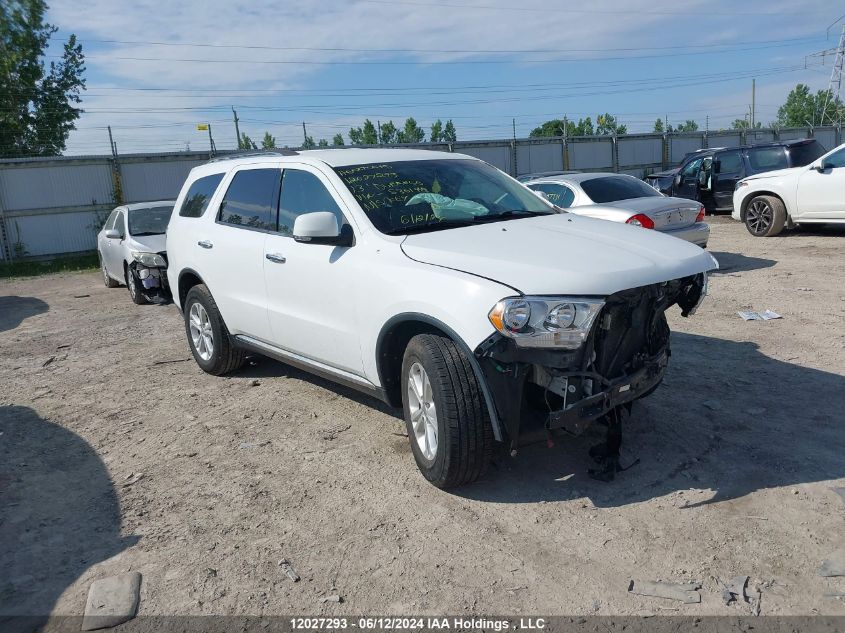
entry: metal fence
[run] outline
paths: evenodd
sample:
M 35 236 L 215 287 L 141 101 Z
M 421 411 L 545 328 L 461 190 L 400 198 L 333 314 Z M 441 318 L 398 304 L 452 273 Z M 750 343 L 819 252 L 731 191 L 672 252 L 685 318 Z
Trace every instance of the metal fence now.
M 95 236 L 109 211 L 120 202 L 131 203 L 175 198 L 191 168 L 208 160 L 208 152 L 184 152 L 167 154 L 138 154 L 115 157 L 64 157 L 0 160 L 0 258 L 8 260 L 31 257 L 45 257 L 93 250 L 96 246 Z M 827 150 L 843 143 L 842 129 L 837 127 L 677 134 L 634 134 L 616 137 L 606 136 L 538 138 L 410 145 L 402 146 L 463 153 L 480 158 L 514 176 L 537 172 L 565 170 L 621 172 L 640 177 L 676 164 L 688 153 L 700 148 L 733 146 L 814 136 Z

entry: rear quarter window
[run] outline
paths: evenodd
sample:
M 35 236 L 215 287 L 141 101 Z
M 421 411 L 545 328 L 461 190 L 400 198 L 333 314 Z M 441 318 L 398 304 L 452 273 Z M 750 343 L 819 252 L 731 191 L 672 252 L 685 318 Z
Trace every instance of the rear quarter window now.
M 824 154 L 826 150 L 822 144 L 814 140 L 811 142 L 788 147 L 790 166 L 797 167 L 808 165 Z
M 211 198 L 216 190 L 223 177 L 224 173 L 219 173 L 200 178 L 193 182 L 185 196 L 179 211 L 179 216 L 183 217 L 198 218 L 202 216 L 207 208 Z
M 772 171 L 789 167 L 785 148 L 778 146 L 770 147 L 754 148 L 748 149 L 748 157 L 751 170 L 755 172 L 759 172 Z

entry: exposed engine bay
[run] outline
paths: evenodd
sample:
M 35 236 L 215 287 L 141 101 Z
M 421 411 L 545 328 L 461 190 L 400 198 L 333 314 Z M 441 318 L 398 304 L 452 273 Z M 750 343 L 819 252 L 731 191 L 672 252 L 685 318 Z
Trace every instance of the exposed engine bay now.
M 548 433 L 559 429 L 574 435 L 582 434 L 596 419 L 621 421 L 622 409 L 630 410 L 630 403 L 653 392 L 662 381 L 670 354 L 670 330 L 664 312 L 677 303 L 685 317 L 692 313 L 706 293 L 706 275 L 700 275 L 622 291 L 608 297 L 584 345 L 575 350 L 529 349 L 515 345 L 513 340 L 496 333 L 483 342 L 475 351 L 486 379 L 500 419 L 508 435 L 512 450 L 517 448 L 522 419 L 541 416 Z
M 137 288 L 149 302 L 162 304 L 170 302 L 172 298 L 168 282 L 166 267 L 147 266 L 137 260 L 129 264 L 129 274 L 133 275 Z M 165 254 L 160 252 L 161 257 L 165 259 Z

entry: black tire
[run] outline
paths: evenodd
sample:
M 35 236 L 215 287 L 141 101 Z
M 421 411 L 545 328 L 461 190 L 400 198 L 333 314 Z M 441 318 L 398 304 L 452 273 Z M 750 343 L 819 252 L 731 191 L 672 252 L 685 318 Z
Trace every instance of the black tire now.
M 745 211 L 745 225 L 750 234 L 756 237 L 769 237 L 778 235 L 783 229 L 786 222 L 786 210 L 782 200 L 774 196 L 755 196 L 748 204 Z
M 115 280 L 108 274 L 102 255 L 98 252 L 98 256 L 102 274 L 104 281 L 104 285 L 108 288 L 114 288 L 120 286 L 119 282 Z
M 404 416 L 413 454 L 419 469 L 428 481 L 439 488 L 449 488 L 474 481 L 484 474 L 492 456 L 493 442 L 492 428 L 483 394 L 468 359 L 449 338 L 433 334 L 421 334 L 411 339 L 404 353 L 401 382 Z M 415 364 L 422 366 L 429 381 L 436 414 L 437 448 L 432 458 L 427 458 L 417 439 L 412 421 L 409 388 L 410 373 Z
M 128 291 L 133 302 L 138 305 L 143 305 L 149 303 L 137 281 L 127 266 L 125 268 L 125 278 Z
M 187 294 L 183 307 L 185 326 L 189 346 L 195 360 L 203 371 L 216 376 L 224 375 L 241 367 L 245 359 L 246 352 L 233 344 L 231 337 L 213 298 L 208 289 L 203 283 L 192 287 Z M 205 311 L 207 315 L 213 339 L 212 353 L 209 358 L 204 359 L 194 344 L 190 326 L 191 309 L 194 304 L 200 304 Z

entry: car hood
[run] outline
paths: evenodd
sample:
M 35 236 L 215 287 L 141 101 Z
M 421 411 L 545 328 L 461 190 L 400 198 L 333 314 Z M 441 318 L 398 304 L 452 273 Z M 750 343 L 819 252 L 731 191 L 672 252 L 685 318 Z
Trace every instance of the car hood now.
M 129 246 L 131 250 L 136 250 L 142 252 L 160 253 L 166 251 L 166 234 L 159 235 L 139 236 L 131 236 L 129 242 Z
M 756 180 L 764 178 L 777 178 L 791 175 L 807 169 L 807 167 L 794 167 L 792 168 L 788 168 L 764 172 L 748 176 L 743 179 L 747 181 L 752 180 Z
M 609 295 L 619 291 L 683 277 L 718 268 L 718 263 L 709 253 L 690 243 L 646 229 L 565 213 L 464 227 L 408 236 L 402 243 L 402 249 L 411 259 L 468 273 L 496 281 L 525 294 Z

